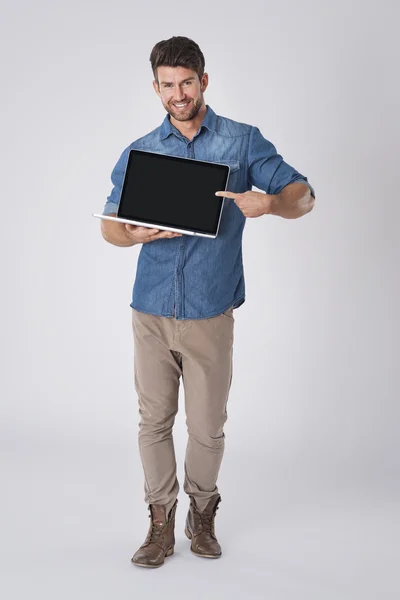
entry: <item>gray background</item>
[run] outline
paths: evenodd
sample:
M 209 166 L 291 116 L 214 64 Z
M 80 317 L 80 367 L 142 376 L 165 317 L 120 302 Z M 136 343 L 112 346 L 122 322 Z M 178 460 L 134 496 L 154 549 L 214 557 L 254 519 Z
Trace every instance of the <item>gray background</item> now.
M 398 163 L 399 156 L 398 9 L 393 2 L 319 1 L 166 3 L 29 1 L 3 3 L 1 33 L 2 208 L 1 231 L 2 282 L 1 391 L 1 587 L 7 599 L 31 597 L 67 599 L 152 598 L 243 598 L 281 600 L 398 599 L 399 523 L 399 342 L 399 236 Z M 131 566 L 130 557 L 144 539 L 148 523 L 136 437 L 138 416 L 133 380 L 133 350 L 129 304 L 139 248 L 116 248 L 104 242 L 92 213 L 101 211 L 111 188 L 110 173 L 123 148 L 158 125 L 166 114 L 151 85 L 150 50 L 157 41 L 185 34 L 198 42 L 205 55 L 210 82 L 205 98 L 218 114 L 258 126 L 289 163 L 309 177 L 318 197 L 314 211 L 298 221 L 269 217 L 248 220 L 243 241 L 248 301 L 235 313 L 234 377 L 228 408 L 225 455 L 219 480 L 222 502 L 215 525 L 225 554 L 218 562 L 193 557 L 182 529 L 188 502 L 182 491 L 178 508 L 176 555 L 156 572 Z M 183 405 L 174 428 L 181 483 L 186 436 Z

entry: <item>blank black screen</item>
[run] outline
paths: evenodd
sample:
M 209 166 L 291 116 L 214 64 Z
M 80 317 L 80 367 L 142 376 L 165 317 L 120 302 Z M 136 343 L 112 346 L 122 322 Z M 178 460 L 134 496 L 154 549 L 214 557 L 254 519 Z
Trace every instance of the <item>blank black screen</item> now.
M 118 217 L 138 221 L 179 228 L 201 233 L 216 234 L 223 198 L 215 196 L 216 191 L 225 190 L 229 171 L 229 166 L 189 159 L 173 157 L 146 151 L 130 150 L 118 212 Z

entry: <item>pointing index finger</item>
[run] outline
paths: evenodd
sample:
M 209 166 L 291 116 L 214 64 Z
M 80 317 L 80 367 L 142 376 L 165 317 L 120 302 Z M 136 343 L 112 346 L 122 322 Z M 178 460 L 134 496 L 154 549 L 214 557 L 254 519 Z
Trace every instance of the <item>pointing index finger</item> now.
M 234 199 L 239 195 L 237 194 L 232 192 L 224 191 L 217 191 L 215 194 L 216 196 L 229 198 Z

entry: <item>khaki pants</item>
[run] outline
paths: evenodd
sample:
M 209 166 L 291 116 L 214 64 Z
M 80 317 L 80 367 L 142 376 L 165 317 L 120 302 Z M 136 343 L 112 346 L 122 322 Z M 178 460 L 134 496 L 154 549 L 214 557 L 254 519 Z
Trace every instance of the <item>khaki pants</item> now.
M 227 417 L 226 407 L 232 378 L 232 362 L 234 330 L 233 307 L 218 316 L 201 320 L 179 320 L 142 313 L 133 309 L 134 359 L 135 388 L 138 395 L 140 419 L 139 430 L 139 446 L 145 479 L 145 502 L 167 505 L 167 512 L 172 507 L 179 491 L 172 432 L 175 416 L 178 410 L 178 395 L 181 376 L 183 381 L 188 439 L 185 461 L 184 491 L 194 497 L 201 511 L 211 496 L 219 492 L 216 484 L 224 449 L 224 438 L 223 427 Z

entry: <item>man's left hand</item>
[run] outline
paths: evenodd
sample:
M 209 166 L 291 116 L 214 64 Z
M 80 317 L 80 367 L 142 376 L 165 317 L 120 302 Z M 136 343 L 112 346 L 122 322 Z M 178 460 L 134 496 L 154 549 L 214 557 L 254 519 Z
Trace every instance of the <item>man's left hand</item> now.
M 275 196 L 264 193 L 253 191 L 249 191 L 242 193 L 236 193 L 225 191 L 219 191 L 214 194 L 217 196 L 229 198 L 232 198 L 245 217 L 252 218 L 259 217 L 265 214 L 269 214 L 274 200 Z

